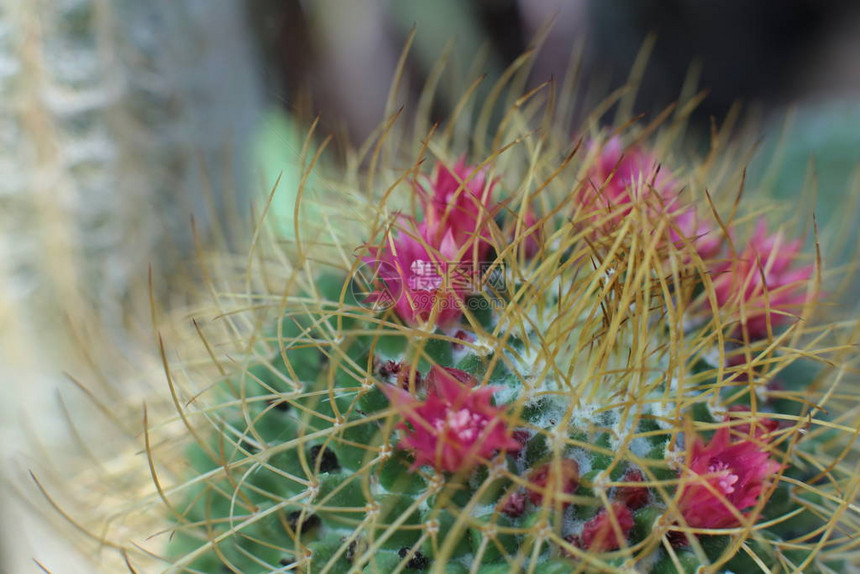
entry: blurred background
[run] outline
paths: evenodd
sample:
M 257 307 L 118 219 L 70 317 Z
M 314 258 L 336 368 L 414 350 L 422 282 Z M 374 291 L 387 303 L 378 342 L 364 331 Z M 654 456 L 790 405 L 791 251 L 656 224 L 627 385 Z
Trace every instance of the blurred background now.
M 149 285 L 163 306 L 180 299 L 196 241 L 230 240 L 231 228 L 213 222 L 248 220 L 252 200 L 259 203 L 280 175 L 283 183 L 272 212 L 288 214 L 279 224 L 288 227 L 292 214 L 290 188 L 298 179 L 298 157 L 310 118 L 320 116 L 319 134 L 333 134 L 342 147 L 361 144 L 379 124 L 399 56 L 413 28 L 416 33 L 400 96 L 409 113 L 443 54 L 450 54 L 450 69 L 441 80 L 431 114 L 437 120 L 450 113 L 463 87 L 483 73 L 485 93 L 507 66 L 543 36 L 530 77 L 532 86 L 551 79 L 561 83 L 573 64 L 580 76 L 570 128 L 572 136 L 588 107 L 627 82 L 639 55 L 648 54 L 634 111 L 652 116 L 678 98 L 686 81 L 708 94 L 691 119 L 691 132 L 705 141 L 713 118 L 719 123 L 737 105 L 761 124 L 762 155 L 750 168 L 751 182 L 788 201 L 813 188 L 819 225 L 845 209 L 860 161 L 860 5 L 852 0 L 164 0 L 0 0 L 0 403 L 0 435 L 4 487 L 0 493 L 0 572 L 44 572 L 66 573 L 94 571 L 50 525 L 38 505 L 20 502 L 18 493 L 33 494 L 27 470 L 72 441 L 63 414 L 85 399 L 70 383 L 68 374 L 135 399 L 147 386 L 118 383 L 158 371 L 148 311 Z M 851 263 L 857 235 L 847 234 L 843 263 Z M 44 446 L 41 452 L 30 446 L 34 437 Z M 47 472 L 63 473 L 62 463 Z

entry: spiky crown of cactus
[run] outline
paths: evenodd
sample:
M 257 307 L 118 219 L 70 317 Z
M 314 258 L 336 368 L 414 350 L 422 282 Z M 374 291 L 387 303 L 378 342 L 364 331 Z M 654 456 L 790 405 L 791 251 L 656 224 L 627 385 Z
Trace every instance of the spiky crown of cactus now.
M 194 314 L 206 359 L 174 361 L 168 373 L 179 418 L 146 429 L 146 444 L 159 497 L 173 522 L 159 561 L 170 572 L 446 572 L 650 572 L 844 572 L 856 565 L 857 481 L 854 464 L 857 402 L 847 385 L 849 326 L 814 321 L 821 274 L 816 256 L 802 253 L 800 239 L 767 226 L 763 216 L 737 202 L 746 151 L 726 146 L 726 133 L 714 132 L 714 151 L 702 160 L 683 161 L 674 154 L 683 120 L 574 136 L 556 128 L 563 116 L 545 88 L 510 102 L 490 143 L 483 135 L 496 102 L 490 101 L 463 145 L 457 145 L 457 120 L 410 145 L 393 120 L 337 176 L 318 170 L 314 190 L 303 180 L 295 210 L 295 236 L 275 238 L 261 227 L 244 262 L 206 270 L 218 308 Z M 309 175 L 319 156 L 307 145 L 303 158 Z M 176 440 L 175 425 L 185 429 L 188 440 Z

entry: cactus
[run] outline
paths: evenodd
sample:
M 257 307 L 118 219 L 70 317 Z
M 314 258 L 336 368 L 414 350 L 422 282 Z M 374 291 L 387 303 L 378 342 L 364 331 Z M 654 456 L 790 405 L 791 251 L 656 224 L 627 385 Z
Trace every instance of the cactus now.
M 395 572 L 480 573 L 645 572 L 845 572 L 858 565 L 851 539 L 857 525 L 854 470 L 856 397 L 848 386 L 850 325 L 825 322 L 819 309 L 820 265 L 788 232 L 774 230 L 755 209 L 733 202 L 743 179 L 741 143 L 727 149 L 718 131 L 712 155 L 683 162 L 676 156 L 678 124 L 598 130 L 574 141 L 557 130 L 540 89 L 514 102 L 491 141 L 477 136 L 468 150 L 449 150 L 450 131 L 436 130 L 412 149 L 388 122 L 367 157 L 357 156 L 345 174 L 317 174 L 318 189 L 299 189 L 294 237 L 256 236 L 238 278 L 231 257 L 206 267 L 218 308 L 194 315 L 204 356 L 168 363 L 170 390 L 180 418 L 146 428 L 146 445 L 159 494 L 172 524 L 160 555 L 170 572 Z
M 0 206 L 3 228 L 4 273 L 10 277 L 2 296 L 29 305 L 42 322 L 56 314 L 80 314 L 82 323 L 89 307 L 95 307 L 102 322 L 120 334 L 128 300 L 136 291 L 148 263 L 166 274 L 194 249 L 188 223 L 193 211 L 202 231 L 222 215 L 232 193 L 248 179 L 247 159 L 229 149 L 248 141 L 262 107 L 261 88 L 240 3 L 232 0 L 213 6 L 187 0 L 165 3 L 82 0 L 4 0 L 0 2 L 0 122 L 3 145 L 0 154 Z M 230 80 L 210 71 L 217 66 L 232 68 Z M 233 157 L 234 167 L 224 166 L 224 159 Z
M 0 0 L 0 317 L 4 372 L 0 386 L 0 432 L 16 456 L 29 435 L 23 420 L 32 420 L 42 442 L 66 454 L 76 437 L 61 421 L 66 407 L 84 421 L 85 404 L 60 405 L 50 398 L 65 380 L 62 371 L 77 371 L 82 363 L 110 348 L 97 362 L 104 373 L 121 366 L 113 353 L 136 355 L 135 302 L 147 296 L 147 266 L 151 264 L 156 291 L 163 293 L 163 278 L 174 278 L 194 249 L 189 223 L 193 211 L 201 237 L 213 229 L 211 222 L 225 217 L 235 189 L 247 189 L 250 158 L 241 156 L 262 108 L 262 88 L 253 52 L 253 40 L 243 20 L 244 3 L 238 0 L 145 2 L 131 0 Z M 5 539 L 0 546 L 0 571 L 21 572 L 33 568 L 31 550 L 49 554 L 55 545 L 46 540 L 38 519 L 6 502 L 16 485 L 29 483 L 5 458 L 0 478 L 0 531 Z M 128 393 L 115 377 L 97 391 L 101 396 Z M 71 573 L 75 568 L 67 561 L 58 569 Z M 39 531 L 37 545 L 27 538 Z

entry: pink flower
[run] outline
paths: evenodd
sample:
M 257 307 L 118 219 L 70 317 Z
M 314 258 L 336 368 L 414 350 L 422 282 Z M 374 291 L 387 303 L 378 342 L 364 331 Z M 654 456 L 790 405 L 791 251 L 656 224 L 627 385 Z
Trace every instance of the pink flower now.
M 392 404 L 402 412 L 405 421 L 397 427 L 405 432 L 398 446 L 413 453 L 415 458 L 412 468 L 429 465 L 440 471 L 455 472 L 468 470 L 490 457 L 498 450 L 517 451 L 523 446 L 511 437 L 501 410 L 490 403 L 495 387 L 475 388 L 476 380 L 461 370 L 433 366 L 425 379 L 428 392 L 425 401 L 420 401 L 404 390 L 391 386 L 382 387 Z
M 781 465 L 770 459 L 769 453 L 754 441 L 741 439 L 732 441 L 729 427 L 720 427 L 706 447 L 698 436 L 692 446 L 678 500 L 678 507 L 685 523 L 689 527 L 710 529 L 735 527 L 740 525 L 739 515 L 757 503 L 768 478 L 781 469 Z
M 440 235 L 450 231 L 454 241 L 459 247 L 467 247 L 463 256 L 471 261 L 475 241 L 478 241 L 477 248 L 478 261 L 484 260 L 491 246 L 489 228 L 493 215 L 490 210 L 494 183 L 487 180 L 486 169 L 477 170 L 475 166 L 467 166 L 462 156 L 453 167 L 449 168 L 443 164 L 438 164 L 435 176 L 430 185 L 429 194 L 420 184 L 417 189 L 424 194 L 426 217 L 426 224 Z
M 602 509 L 598 514 L 584 525 L 581 537 L 584 548 L 600 552 L 615 550 L 620 548 L 634 525 L 633 515 L 630 509 L 619 503 L 614 503 L 608 508 Z M 614 517 L 618 528 L 612 525 L 612 517 Z M 619 540 L 618 529 L 623 537 Z
M 408 323 L 415 324 L 428 321 L 434 317 L 436 325 L 445 326 L 456 322 L 462 314 L 461 304 L 465 293 L 463 287 L 452 280 L 449 262 L 457 261 L 458 247 L 450 229 L 440 238 L 430 231 L 426 224 L 417 225 L 407 218 L 400 218 L 399 227 L 388 234 L 386 246 L 370 248 L 370 257 L 364 258 L 364 262 L 372 266 L 377 274 L 375 289 L 366 300 L 393 306 L 399 317 Z
M 546 493 L 550 495 L 549 499 L 552 500 L 552 493 L 547 491 L 547 489 L 559 488 L 564 494 L 572 494 L 576 489 L 579 483 L 579 465 L 575 460 L 564 459 L 544 464 L 531 472 L 528 478 L 529 482 L 529 499 L 533 504 L 538 505 L 544 501 Z M 571 503 L 565 502 L 563 506 L 567 507 Z
M 592 214 L 593 219 L 600 219 L 612 213 L 606 224 L 608 228 L 617 227 L 632 210 L 632 204 L 637 200 L 643 200 L 655 192 L 663 198 L 656 201 L 656 205 L 674 206 L 677 187 L 668 171 L 661 168 L 656 157 L 642 149 L 633 147 L 625 150 L 619 137 L 615 136 L 605 143 L 599 150 L 599 155 L 590 168 L 579 194 L 578 199 L 586 214 Z M 652 209 L 656 206 L 650 200 L 647 205 Z M 595 148 L 598 144 L 592 142 L 591 147 Z
M 764 338 L 767 334 L 768 317 L 773 328 L 794 321 L 790 313 L 797 312 L 807 300 L 807 285 L 814 272 L 814 264 L 798 265 L 801 240 L 785 242 L 781 234 L 769 235 L 765 221 L 761 218 L 757 223 L 754 235 L 738 254 L 736 259 L 717 266 L 713 274 L 713 282 L 718 306 L 743 306 L 746 320 L 746 328 L 751 338 Z

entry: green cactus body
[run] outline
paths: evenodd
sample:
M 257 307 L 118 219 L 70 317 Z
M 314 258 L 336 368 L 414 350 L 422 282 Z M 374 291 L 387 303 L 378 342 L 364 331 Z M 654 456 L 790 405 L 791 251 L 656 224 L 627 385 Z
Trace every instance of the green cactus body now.
M 347 310 L 338 299 L 349 280 L 329 277 L 334 298 L 283 308 L 279 325 L 260 346 L 269 350 L 265 359 L 226 379 L 216 390 L 223 404 L 212 412 L 220 430 L 207 445 L 193 445 L 187 456 L 196 473 L 207 478 L 186 491 L 171 550 L 177 568 L 192 572 L 214 572 L 213 563 L 241 573 L 288 571 L 315 572 L 604 572 L 634 559 L 654 572 L 697 572 L 699 567 L 722 560 L 720 552 L 697 553 L 683 543 L 671 557 L 659 544 L 655 526 L 669 512 L 679 476 L 680 429 L 673 419 L 680 410 L 703 424 L 716 424 L 711 410 L 695 398 L 710 385 L 685 386 L 684 377 L 716 370 L 695 360 L 673 366 L 666 352 L 672 328 L 659 328 L 661 313 L 637 319 L 649 323 L 647 344 L 626 328 L 619 329 L 614 340 L 621 353 L 607 352 L 603 365 L 593 365 L 581 345 L 591 327 L 587 315 L 565 319 L 584 324 L 540 351 L 533 344 L 565 312 L 539 313 L 539 308 L 556 307 L 556 293 L 545 290 L 533 293 L 536 321 L 529 328 L 505 319 L 508 308 L 499 308 L 472 330 L 466 321 L 447 331 L 400 329 L 355 304 Z M 398 447 L 401 417 L 381 388 L 393 385 L 421 396 L 430 368 L 457 368 L 494 388 L 495 405 L 506 405 L 505 420 L 523 447 L 516 452 L 501 452 L 463 472 L 441 472 L 426 465 L 415 468 L 409 451 Z M 564 541 L 576 540 L 609 501 L 616 499 L 627 471 L 641 471 L 647 500 L 635 511 L 633 527 L 619 550 L 605 554 L 567 552 Z M 529 483 L 538 468 L 572 460 L 577 474 L 573 491 L 547 480 L 544 492 Z M 774 533 L 751 548 L 766 565 L 779 563 L 770 550 L 780 539 Z M 647 346 L 633 370 L 625 353 L 640 343 Z M 785 489 L 769 503 L 778 515 L 788 510 Z M 520 510 L 506 508 L 509 499 L 523 499 Z M 741 573 L 748 564 L 740 556 L 731 561 Z M 585 291 L 599 290 L 599 281 Z M 633 272 L 617 269 L 619 277 Z M 694 357 L 693 349 L 679 355 Z

